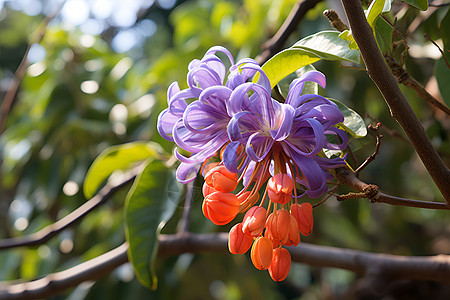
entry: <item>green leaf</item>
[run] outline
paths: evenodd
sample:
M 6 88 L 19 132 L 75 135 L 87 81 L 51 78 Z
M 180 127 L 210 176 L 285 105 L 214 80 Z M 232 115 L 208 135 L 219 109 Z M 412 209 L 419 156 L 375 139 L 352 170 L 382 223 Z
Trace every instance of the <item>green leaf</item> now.
M 435 68 L 435 77 L 436 77 L 440 93 L 441 96 L 444 102 L 447 106 L 450 106 L 450 70 L 448 66 L 447 66 L 443 57 L 441 57 L 437 62 Z
M 439 27 L 444 47 L 444 52 L 448 54 L 446 56 L 449 60 L 450 58 L 450 53 L 447 51 L 450 51 L 450 9 L 449 9 L 444 17 L 441 22 Z
M 263 70 L 268 77 L 271 83 L 271 88 L 273 88 L 280 80 L 284 78 L 288 75 L 294 72 L 301 67 L 308 65 L 320 60 L 320 58 L 316 55 L 308 51 L 300 49 L 287 49 L 280 52 L 274 56 L 262 66 Z
M 374 24 L 374 30 L 376 38 L 377 43 L 382 53 L 391 52 L 392 48 L 392 41 L 393 27 L 383 18 L 379 16 L 375 21 Z
M 338 100 L 330 98 L 327 98 L 332 101 L 337 105 L 339 109 L 343 114 L 344 118 L 344 122 L 338 124 L 338 128 L 339 127 L 354 137 L 357 138 L 366 136 L 367 130 L 365 123 L 362 117 L 356 112 Z
M 424 11 L 428 9 L 428 1 L 426 0 L 403 0 L 403 2 L 407 3 L 419 9 Z
M 128 253 L 129 259 L 132 264 L 138 279 L 143 285 L 151 289 L 155 290 L 157 286 L 157 279 L 154 269 L 154 263 L 158 249 L 158 237 L 161 230 L 173 214 L 177 206 L 180 195 L 180 188 L 173 171 L 169 169 L 159 160 L 150 160 L 138 177 L 136 179 L 127 197 L 125 205 L 125 227 L 126 239 L 129 245 Z
M 367 17 L 367 21 L 372 28 L 374 27 L 373 25 L 375 20 L 382 12 L 385 7 L 385 2 L 389 2 L 389 0 L 388 1 L 384 0 L 374 0 L 376 1 L 372 1 L 366 13 Z
M 104 181 L 116 170 L 127 170 L 139 163 L 151 157 L 158 157 L 162 152 L 162 148 L 157 144 L 153 142 L 145 142 L 139 141 L 120 145 L 113 146 L 106 149 L 95 159 L 88 171 L 84 181 L 83 190 L 85 197 L 89 199 L 93 196 Z
M 323 31 L 307 37 L 299 41 L 292 47 L 278 53 L 263 65 L 262 68 L 270 80 L 272 88 L 282 79 L 302 67 L 311 64 L 320 60 L 344 60 L 359 63 L 360 51 L 349 49 L 348 42 L 338 37 L 340 32 L 332 31 Z

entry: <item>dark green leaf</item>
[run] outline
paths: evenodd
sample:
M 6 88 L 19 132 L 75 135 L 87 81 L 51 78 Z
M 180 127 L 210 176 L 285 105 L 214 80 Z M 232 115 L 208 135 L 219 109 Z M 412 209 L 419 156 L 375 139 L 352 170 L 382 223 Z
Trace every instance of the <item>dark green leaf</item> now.
M 158 238 L 160 231 L 173 214 L 177 205 L 180 195 L 180 188 L 173 171 L 169 169 L 160 160 L 151 160 L 145 167 L 142 172 L 136 179 L 127 197 L 125 205 L 125 228 L 126 236 L 129 246 L 128 255 L 135 271 L 137 277 L 143 285 L 154 290 L 157 286 L 157 280 L 154 269 L 154 263 L 158 249 Z
M 426 0 L 403 0 L 404 2 L 409 4 L 419 9 L 424 11 L 428 9 L 428 1 Z
M 450 60 L 450 53 L 448 52 L 450 49 L 450 8 L 442 20 L 440 24 L 440 31 L 445 51 L 443 52 L 447 53 L 446 57 Z
M 444 102 L 447 106 L 450 106 L 450 70 L 445 61 L 443 57 L 442 57 L 437 61 L 435 69 L 435 74 L 437 81 L 440 93 L 441 96 Z
M 91 198 L 103 182 L 116 170 L 126 170 L 147 159 L 157 157 L 162 151 L 161 147 L 157 144 L 152 142 L 134 142 L 125 144 L 113 146 L 106 149 L 95 159 L 88 171 L 83 184 L 83 191 L 86 198 Z
M 384 53 L 391 52 L 392 48 L 392 41 L 393 27 L 383 18 L 379 16 L 375 21 L 374 24 L 374 29 L 377 42 L 380 49 L 382 53 Z

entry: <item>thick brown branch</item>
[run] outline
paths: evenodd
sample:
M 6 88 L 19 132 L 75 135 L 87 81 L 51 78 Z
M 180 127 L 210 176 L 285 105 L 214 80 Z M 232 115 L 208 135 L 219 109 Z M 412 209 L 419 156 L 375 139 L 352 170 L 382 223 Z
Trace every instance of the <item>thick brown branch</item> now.
M 357 0 L 342 0 L 344 7 L 351 29 L 354 38 L 360 50 L 369 74 L 383 95 L 385 100 L 389 107 L 391 114 L 399 123 L 405 131 L 419 156 L 446 201 L 447 204 L 450 208 L 450 171 L 444 164 L 432 144 L 423 127 L 409 104 L 399 88 L 397 81 L 388 68 L 375 40 L 372 29 L 367 22 L 361 3 Z
M 108 200 L 115 193 L 121 188 L 134 180 L 135 176 L 133 176 L 116 186 L 105 186 L 97 195 L 69 214 L 55 223 L 49 225 L 35 233 L 25 236 L 0 240 L 0 250 L 3 249 L 26 246 L 34 246 L 42 244 L 46 242 L 58 234 L 58 233 L 75 224 L 96 208 Z
M 380 192 L 378 186 L 371 184 L 367 184 L 356 177 L 355 173 L 346 167 L 336 169 L 336 176 L 340 183 L 349 187 L 361 193 L 350 193 L 345 195 L 341 195 L 336 198 L 340 201 L 343 201 L 348 199 L 367 198 L 373 203 L 384 203 L 392 205 L 412 207 L 445 210 L 450 210 L 450 207 L 443 202 L 435 202 L 416 200 L 401 198 L 385 194 Z
M 278 52 L 282 50 L 283 46 L 288 38 L 296 29 L 298 25 L 305 15 L 310 9 L 314 8 L 316 4 L 323 0 L 298 0 L 287 18 L 275 35 L 269 40 L 265 42 L 262 46 L 263 50 L 261 54 L 255 59 L 260 65 L 264 64 L 268 59 Z
M 329 267 L 345 269 L 361 275 L 372 275 L 375 271 L 379 275 L 391 280 L 402 279 L 430 280 L 439 282 L 450 283 L 450 256 L 444 255 L 421 257 L 413 257 L 379 254 L 361 251 L 302 243 L 298 246 L 289 248 L 293 261 L 319 267 Z M 98 257 L 66 270 L 48 275 L 43 278 L 29 282 L 10 284 L 5 282 L 0 284 L 0 299 L 35 299 L 49 297 L 60 293 L 85 281 L 98 279 L 107 274 L 120 265 L 127 262 L 127 244 L 125 243 L 117 248 Z M 227 233 L 209 234 L 190 234 L 186 233 L 182 235 L 161 235 L 158 256 L 165 256 L 179 255 L 183 253 L 214 252 L 227 253 Z

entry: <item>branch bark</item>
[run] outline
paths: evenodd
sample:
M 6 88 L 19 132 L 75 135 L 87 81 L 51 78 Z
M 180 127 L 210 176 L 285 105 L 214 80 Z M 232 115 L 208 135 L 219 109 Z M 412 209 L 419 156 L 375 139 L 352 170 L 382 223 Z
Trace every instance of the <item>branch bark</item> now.
M 348 199 L 367 198 L 373 203 L 384 203 L 392 205 L 412 207 L 443 210 L 450 210 L 450 207 L 443 202 L 436 202 L 416 200 L 402 198 L 393 196 L 380 192 L 378 186 L 372 184 L 368 184 L 360 180 L 348 167 L 336 168 L 336 177 L 341 184 L 348 186 L 361 193 L 350 193 L 346 195 L 337 196 L 338 201 L 343 201 Z
M 329 267 L 345 269 L 361 275 L 372 275 L 377 274 L 390 280 L 401 279 L 427 280 L 446 283 L 450 283 L 450 255 L 444 255 L 417 257 L 411 257 L 372 253 L 362 251 L 301 243 L 299 246 L 289 248 L 293 262 L 303 263 L 317 267 Z M 40 279 L 28 282 L 10 284 L 6 282 L 0 283 L 0 299 L 36 299 L 49 297 L 60 293 L 85 281 L 94 280 L 101 278 L 122 264 L 128 261 L 127 254 L 128 245 L 126 243 L 98 257 L 66 270 L 48 275 Z M 195 234 L 186 233 L 174 235 L 160 235 L 158 256 L 164 257 L 188 253 L 210 252 L 227 253 L 227 233 L 209 234 Z
M 116 186 L 105 186 L 98 194 L 78 208 L 63 218 L 56 222 L 47 226 L 35 233 L 25 236 L 0 240 L 0 250 L 25 246 L 34 246 L 43 244 L 67 228 L 79 222 L 93 210 L 105 202 L 121 188 L 134 180 L 135 174 L 129 178 Z
M 290 35 L 295 31 L 298 25 L 305 15 L 310 9 L 314 8 L 316 4 L 323 0 L 298 0 L 291 11 L 289 15 L 280 28 L 272 38 L 265 42 L 262 46 L 263 51 L 259 56 L 255 58 L 259 65 L 263 64 L 276 53 L 282 50 L 283 46 L 287 40 Z
M 444 198 L 448 207 L 450 207 L 450 171 L 444 164 L 432 144 L 423 127 L 406 99 L 400 90 L 396 79 L 389 70 L 376 42 L 371 28 L 367 22 L 361 3 L 357 0 L 341 0 L 343 4 L 354 38 L 360 50 L 366 66 L 369 75 L 378 87 L 390 109 L 391 114 L 403 128 L 415 149 Z

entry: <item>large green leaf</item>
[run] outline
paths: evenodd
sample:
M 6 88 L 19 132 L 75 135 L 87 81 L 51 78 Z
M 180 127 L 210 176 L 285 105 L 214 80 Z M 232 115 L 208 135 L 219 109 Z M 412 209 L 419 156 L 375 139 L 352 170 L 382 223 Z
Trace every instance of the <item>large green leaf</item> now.
M 373 25 L 377 43 L 382 53 L 391 52 L 392 48 L 392 41 L 393 27 L 384 19 L 380 16 L 377 17 Z
M 443 57 L 441 57 L 437 62 L 435 68 L 435 74 L 437 81 L 440 93 L 441 96 L 444 102 L 447 106 L 450 106 L 450 70 L 445 61 Z
M 343 114 L 344 118 L 344 122 L 337 124 L 344 130 L 352 136 L 357 138 L 366 136 L 367 132 L 366 124 L 361 116 L 356 112 L 338 100 L 329 98 L 328 99 L 332 101 L 337 105 L 339 109 Z
M 113 146 L 106 149 L 95 159 L 88 171 L 83 184 L 83 190 L 85 197 L 89 199 L 93 196 L 104 181 L 116 170 L 126 170 L 151 157 L 158 157 L 162 152 L 162 148 L 157 144 L 153 142 L 145 142 L 140 141 L 119 145 Z
M 424 11 L 428 9 L 428 1 L 426 0 L 403 0 L 404 2 L 409 4 L 419 9 Z
M 125 205 L 125 232 L 129 247 L 128 253 L 129 259 L 132 264 L 138 279 L 143 285 L 154 290 L 157 286 L 157 280 L 154 269 L 154 263 L 158 249 L 158 238 L 160 231 L 173 214 L 177 205 L 180 195 L 180 188 L 173 171 L 169 169 L 160 160 L 150 160 L 138 177 L 136 179 L 127 197 Z
M 440 29 L 441 37 L 443 42 L 444 48 L 444 52 L 448 55 L 446 55 L 450 60 L 450 51 L 449 53 L 450 47 L 450 9 L 449 9 L 444 17 L 441 22 L 439 27 Z
M 340 32 L 332 31 L 323 31 L 307 37 L 299 41 L 292 47 L 277 54 L 264 64 L 262 68 L 270 80 L 272 88 L 282 79 L 302 67 L 313 63 L 320 60 L 344 60 L 359 63 L 359 59 L 360 55 L 358 50 L 350 49 L 347 42 L 339 37 Z

